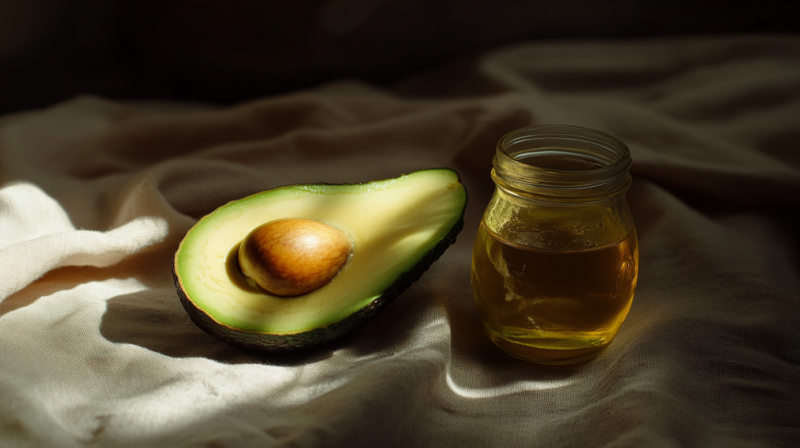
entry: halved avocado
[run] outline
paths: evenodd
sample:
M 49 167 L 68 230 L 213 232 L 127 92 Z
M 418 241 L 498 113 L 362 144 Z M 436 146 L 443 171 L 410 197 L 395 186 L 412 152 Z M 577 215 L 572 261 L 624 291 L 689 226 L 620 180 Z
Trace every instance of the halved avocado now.
M 263 192 L 226 204 L 200 220 L 187 233 L 173 258 L 173 275 L 180 300 L 192 320 L 203 330 L 231 344 L 270 351 L 283 351 L 313 346 L 332 340 L 366 323 L 421 276 L 455 240 L 462 227 L 467 198 L 466 192 L 456 172 L 448 169 L 431 169 L 414 172 L 397 178 L 360 184 L 315 184 L 287 186 Z M 254 228 L 264 223 L 282 218 L 300 218 L 318 221 L 343 231 L 353 242 L 352 255 L 334 278 L 324 286 L 302 295 L 291 297 L 273 295 L 257 287 L 241 273 L 236 259 L 240 242 Z

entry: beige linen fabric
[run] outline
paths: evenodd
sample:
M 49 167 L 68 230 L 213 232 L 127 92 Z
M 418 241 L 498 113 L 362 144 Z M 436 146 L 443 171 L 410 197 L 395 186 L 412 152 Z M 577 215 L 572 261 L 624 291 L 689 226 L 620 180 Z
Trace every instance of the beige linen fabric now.
M 800 38 L 738 37 L 638 42 L 527 44 L 498 50 L 384 90 L 349 81 L 225 108 L 186 104 L 146 103 L 126 104 L 88 97 L 0 119 L 0 447 L 197 447 L 336 446 L 759 447 L 793 446 L 800 438 L 800 276 L 797 235 L 800 188 Z M 281 185 L 312 182 L 363 182 L 437 165 L 459 170 L 471 197 L 460 240 L 425 275 L 371 324 L 335 343 L 306 352 L 282 355 L 254 353 L 219 342 L 194 326 L 177 300 L 170 272 L 170 257 L 186 231 L 198 218 L 230 200 Z M 469 285 L 472 240 L 493 187 L 489 175 L 495 143 L 506 131 L 541 123 L 575 124 L 606 131 L 624 140 L 632 150 L 634 184 L 629 194 L 641 248 L 639 284 L 632 309 L 616 341 L 596 361 L 571 367 L 542 367 L 514 360 L 494 348 L 482 332 Z

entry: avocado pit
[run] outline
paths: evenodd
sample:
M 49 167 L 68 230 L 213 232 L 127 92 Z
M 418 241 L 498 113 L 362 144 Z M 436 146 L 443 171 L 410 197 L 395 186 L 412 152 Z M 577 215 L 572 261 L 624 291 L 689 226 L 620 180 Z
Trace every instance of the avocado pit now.
M 340 230 L 318 221 L 307 219 L 286 218 L 267 222 L 253 229 L 242 241 L 239 249 L 238 258 L 240 270 L 258 286 L 271 294 L 282 296 L 296 296 L 310 292 L 328 283 L 346 263 L 352 251 L 353 244 L 348 236 Z

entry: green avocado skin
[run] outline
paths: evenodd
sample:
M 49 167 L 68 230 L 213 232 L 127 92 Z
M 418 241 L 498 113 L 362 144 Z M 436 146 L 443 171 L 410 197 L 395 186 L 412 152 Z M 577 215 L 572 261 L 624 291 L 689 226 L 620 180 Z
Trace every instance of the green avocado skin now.
M 366 324 L 376 316 L 396 298 L 418 280 L 422 275 L 456 240 L 464 225 L 464 215 L 467 204 L 466 197 L 460 217 L 447 234 L 433 248 L 426 252 L 414 266 L 403 273 L 373 301 L 367 306 L 339 321 L 307 331 L 293 334 L 275 334 L 247 331 L 228 326 L 215 320 L 191 301 L 182 288 L 177 272 L 174 256 L 171 264 L 174 283 L 181 303 L 192 321 L 205 332 L 223 341 L 232 345 L 268 352 L 285 352 L 306 349 L 330 342 Z

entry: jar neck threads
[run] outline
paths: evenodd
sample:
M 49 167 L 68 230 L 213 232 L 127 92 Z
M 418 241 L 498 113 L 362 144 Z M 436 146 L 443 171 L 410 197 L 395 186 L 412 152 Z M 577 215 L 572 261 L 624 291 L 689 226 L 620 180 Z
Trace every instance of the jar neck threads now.
M 508 193 L 516 196 L 549 201 L 583 202 L 601 200 L 623 193 L 629 188 L 631 180 L 629 172 L 631 163 L 629 150 L 623 142 L 605 133 L 581 127 L 562 125 L 542 125 L 519 129 L 507 134 L 499 140 L 493 163 L 492 177 L 496 185 Z

